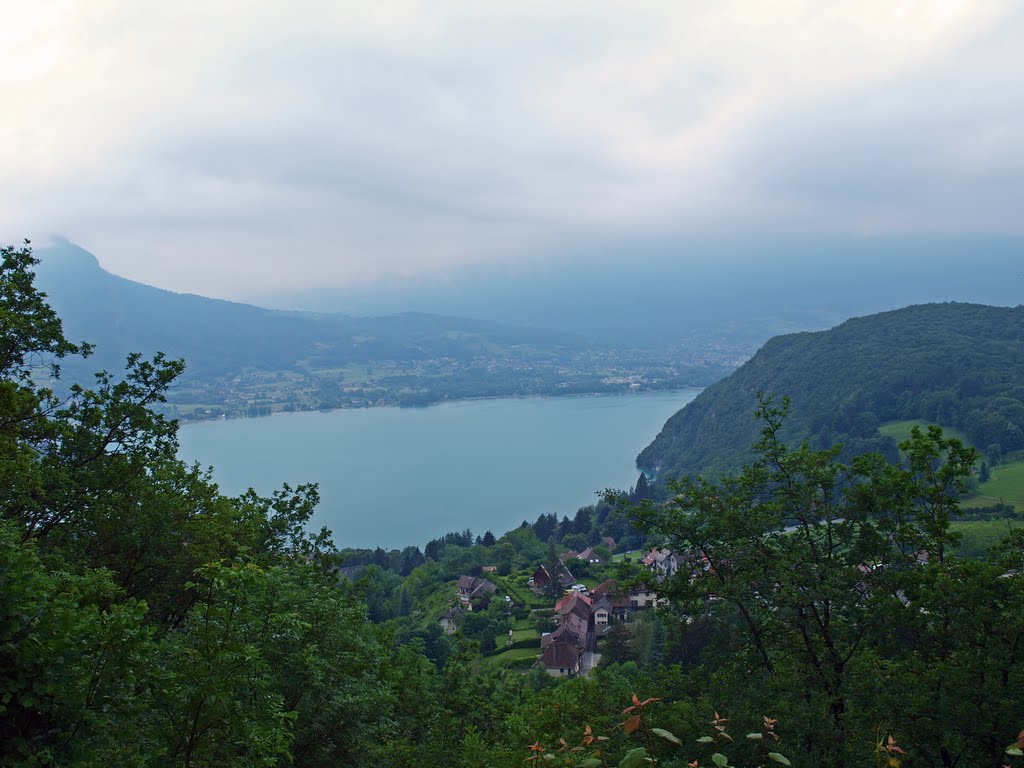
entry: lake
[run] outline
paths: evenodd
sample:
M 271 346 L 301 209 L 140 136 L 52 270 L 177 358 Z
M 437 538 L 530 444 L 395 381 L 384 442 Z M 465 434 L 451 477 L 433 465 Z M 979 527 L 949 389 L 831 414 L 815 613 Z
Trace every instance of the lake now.
M 331 528 L 338 546 L 399 548 L 411 544 L 421 545 L 445 532 L 470 528 L 477 536 L 489 530 L 498 535 L 544 513 L 573 516 L 579 507 L 595 502 L 595 493 L 607 487 L 627 489 L 636 483 L 635 455 L 655 437 L 669 416 L 700 393 L 696 390 L 593 396 L 461 401 L 414 409 L 378 408 L 279 414 L 261 418 L 195 423 L 180 427 L 180 458 L 214 466 L 214 478 L 224 492 L 234 496 L 251 486 L 266 495 L 282 485 L 318 482 L 322 499 L 313 523 Z

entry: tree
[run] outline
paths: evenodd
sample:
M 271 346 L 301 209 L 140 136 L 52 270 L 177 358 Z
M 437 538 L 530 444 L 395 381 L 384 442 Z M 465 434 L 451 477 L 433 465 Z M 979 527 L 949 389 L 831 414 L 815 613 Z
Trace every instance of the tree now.
M 496 641 L 494 635 L 488 631 L 480 640 L 480 651 L 485 654 L 491 653 L 496 650 Z
M 59 360 L 69 355 L 90 353 L 92 347 L 87 344 L 74 345 L 64 337 L 62 323 L 50 306 L 46 303 L 46 295 L 35 288 L 33 267 L 39 262 L 33 256 L 27 239 L 22 247 L 0 246 L 0 376 L 9 390 L 24 386 L 31 391 L 30 381 L 32 372 L 42 366 L 48 366 L 53 377 L 59 375 Z M 45 401 L 50 392 L 43 390 L 40 394 Z
M 982 461 L 979 468 L 979 474 L 978 478 L 980 483 L 984 483 L 989 481 L 990 477 L 990 472 L 989 467 L 986 461 Z
M 634 500 L 639 501 L 645 499 L 650 498 L 652 494 L 646 474 L 641 472 L 634 489 L 633 496 Z
M 628 628 L 623 624 L 616 621 L 611 626 L 604 644 L 601 656 L 602 664 L 620 663 L 635 660 L 635 655 L 630 649 L 629 643 L 632 637 Z
M 573 533 L 589 537 L 593 524 L 593 513 L 594 509 L 591 505 L 578 509 L 573 522 Z
M 70 386 L 62 398 L 35 383 L 32 373 L 43 365 L 56 377 L 60 358 L 89 349 L 66 341 L 59 320 L 33 285 L 31 251 L 5 247 L 0 268 L 0 716 L 0 764 L 103 765 L 314 765 L 361 764 L 372 733 L 388 715 L 378 636 L 369 629 L 356 593 L 335 586 L 335 551 L 328 532 L 311 533 L 305 528 L 318 500 L 315 486 L 286 487 L 266 498 L 251 492 L 232 499 L 221 495 L 207 474 L 176 459 L 176 424 L 153 411 L 183 365 L 159 355 L 148 361 L 131 354 L 123 379 L 101 372 L 92 388 Z
M 879 455 L 862 457 L 850 469 L 837 461 L 839 446 L 814 452 L 806 444 L 791 450 L 778 437 L 789 408 L 788 399 L 778 408 L 769 397 L 761 396 L 757 415 L 764 423 L 753 463 L 718 481 L 686 478 L 668 484 L 675 497 L 671 505 L 642 504 L 632 510 L 647 532 L 666 540 L 675 551 L 688 553 L 689 566 L 659 588 L 680 612 L 691 616 L 711 612 L 722 626 L 733 626 L 746 640 L 738 645 L 722 634 L 714 666 L 748 692 L 752 686 L 777 697 L 783 692 L 801 692 L 787 706 L 807 713 L 803 738 L 815 760 L 834 766 L 846 765 L 852 693 L 880 601 L 898 612 L 898 579 L 912 573 L 921 551 L 939 568 L 948 557 L 955 538 L 949 522 L 975 459 L 974 451 L 930 428 L 926 433 L 916 429 L 902 446 L 904 461 L 892 466 Z
M 665 643 L 665 630 L 661 618 L 655 613 L 646 618 L 651 627 L 643 652 L 642 663 L 645 668 L 658 668 L 664 663 Z
M 493 533 L 488 529 L 484 534 L 481 540 L 482 545 L 486 547 L 492 547 L 496 543 L 496 539 Z
M 543 587 L 545 596 L 553 602 L 557 601 L 562 595 L 564 591 L 559 576 L 562 571 L 562 565 L 554 538 L 548 541 L 547 553 L 544 562 L 544 566 L 551 579 Z
M 402 550 L 400 562 L 400 572 L 403 577 L 407 576 L 417 567 L 421 565 L 425 562 L 425 558 L 423 554 L 417 546 L 408 546 Z
M 0 731 L 0 765 L 59 764 L 114 765 L 154 759 L 161 746 L 147 725 L 152 701 L 147 691 L 152 683 L 153 629 L 145 624 L 146 606 L 134 600 L 115 602 L 118 592 L 108 573 L 92 572 L 82 575 L 49 573 L 33 542 L 22 542 L 21 532 L 12 522 L 0 520 Z
M 537 537 L 543 542 L 547 542 L 556 531 L 558 524 L 557 517 L 553 514 L 541 514 L 533 526 L 533 530 Z
M 424 554 L 426 559 L 435 560 L 439 560 L 445 548 L 445 543 L 439 539 L 431 539 L 425 546 Z
M 497 545 L 495 553 L 495 562 L 500 576 L 507 576 L 511 573 L 516 556 L 516 551 L 513 545 L 509 541 L 502 539 Z

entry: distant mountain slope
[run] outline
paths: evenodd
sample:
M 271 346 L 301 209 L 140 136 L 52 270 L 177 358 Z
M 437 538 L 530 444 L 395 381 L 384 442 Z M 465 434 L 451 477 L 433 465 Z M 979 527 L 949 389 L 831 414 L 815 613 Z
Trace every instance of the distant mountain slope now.
M 702 386 L 717 380 L 734 366 L 719 359 L 682 359 L 676 350 L 653 351 L 595 343 L 580 334 L 439 315 L 409 312 L 380 317 L 270 310 L 244 304 L 170 292 L 118 277 L 103 270 L 94 256 L 65 240 L 38 252 L 37 282 L 63 321 L 67 337 L 96 344 L 92 358 L 65 360 L 60 388 L 75 382 L 90 383 L 95 370 L 122 371 L 127 354 L 137 352 L 148 357 L 158 352 L 186 360 L 186 371 L 168 394 L 167 412 L 181 420 L 269 414 L 278 411 L 395 405 L 416 406 L 463 398 L 603 393 Z
M 753 417 L 758 390 L 792 398 L 792 410 L 784 435 L 789 440 L 807 440 L 817 448 L 843 441 L 846 456 L 874 449 L 893 455 L 896 443 L 876 430 L 879 424 L 892 420 L 919 418 L 960 429 L 991 458 L 1024 449 L 1024 306 L 1004 308 L 970 304 L 949 303 L 920 305 L 850 320 L 828 331 L 790 334 L 773 338 L 732 375 L 710 387 L 670 419 L 653 442 L 637 458 L 640 467 L 665 477 L 732 469 L 749 458 L 749 445 L 757 439 L 758 427 Z
M 604 248 L 555 255 L 541 263 L 468 267 L 453 272 L 346 289 L 325 287 L 296 294 L 268 296 L 269 305 L 339 310 L 355 314 L 380 314 L 409 309 L 579 332 L 611 344 L 650 348 L 681 345 L 691 349 L 738 348 L 747 356 L 773 336 L 801 330 L 823 330 L 849 318 L 911 305 L 952 300 L 994 305 L 1018 304 L 1024 260 L 1024 238 L 983 236 L 781 237 L 760 233 L 745 237 L 630 240 L 626 243 L 610 240 Z
M 67 337 L 97 343 L 96 357 L 88 362 L 89 371 L 99 367 L 119 369 L 129 351 L 151 354 L 160 350 L 172 357 L 187 357 L 189 377 L 223 376 L 247 367 L 269 370 L 291 369 L 297 366 L 329 367 L 384 359 L 421 360 L 440 356 L 464 360 L 486 351 L 510 347 L 530 347 L 534 354 L 553 353 L 566 346 L 583 347 L 586 341 L 580 336 L 444 316 L 408 313 L 376 318 L 357 318 L 344 315 L 276 311 L 238 303 L 167 291 L 118 277 L 103 270 L 92 254 L 64 240 L 38 253 L 37 281 L 64 322 Z

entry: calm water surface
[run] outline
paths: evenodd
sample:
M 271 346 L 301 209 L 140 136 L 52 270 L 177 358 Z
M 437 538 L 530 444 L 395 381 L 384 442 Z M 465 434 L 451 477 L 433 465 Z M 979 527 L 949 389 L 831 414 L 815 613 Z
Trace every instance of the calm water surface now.
M 595 501 L 595 492 L 607 487 L 628 488 L 636 482 L 635 455 L 655 437 L 669 416 L 696 396 L 696 390 L 605 396 L 479 400 L 443 404 L 420 409 L 379 408 L 281 414 L 268 417 L 183 425 L 180 431 L 180 457 L 214 467 L 214 478 L 225 493 L 236 495 L 251 486 L 267 495 L 282 484 L 319 483 L 322 500 L 313 523 L 330 527 L 339 546 L 391 548 L 423 543 L 448 531 L 469 528 L 477 535 L 489 529 L 498 535 L 545 512 L 573 516 L 577 508 Z

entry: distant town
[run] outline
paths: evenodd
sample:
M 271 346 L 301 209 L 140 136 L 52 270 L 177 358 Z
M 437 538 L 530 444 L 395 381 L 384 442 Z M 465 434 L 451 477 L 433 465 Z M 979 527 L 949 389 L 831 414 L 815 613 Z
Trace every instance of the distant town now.
M 750 355 L 746 347 L 719 345 L 693 349 L 655 350 L 587 350 L 569 353 L 565 358 L 540 358 L 524 350 L 521 358 L 504 355 L 480 356 L 467 361 L 446 356 L 414 361 L 390 359 L 332 369 L 248 370 L 232 376 L 203 378 L 186 376 L 169 394 L 165 412 L 183 421 L 268 415 L 274 412 L 386 406 L 415 407 L 447 401 L 485 397 L 545 396 L 618 393 L 708 386 L 738 366 Z

